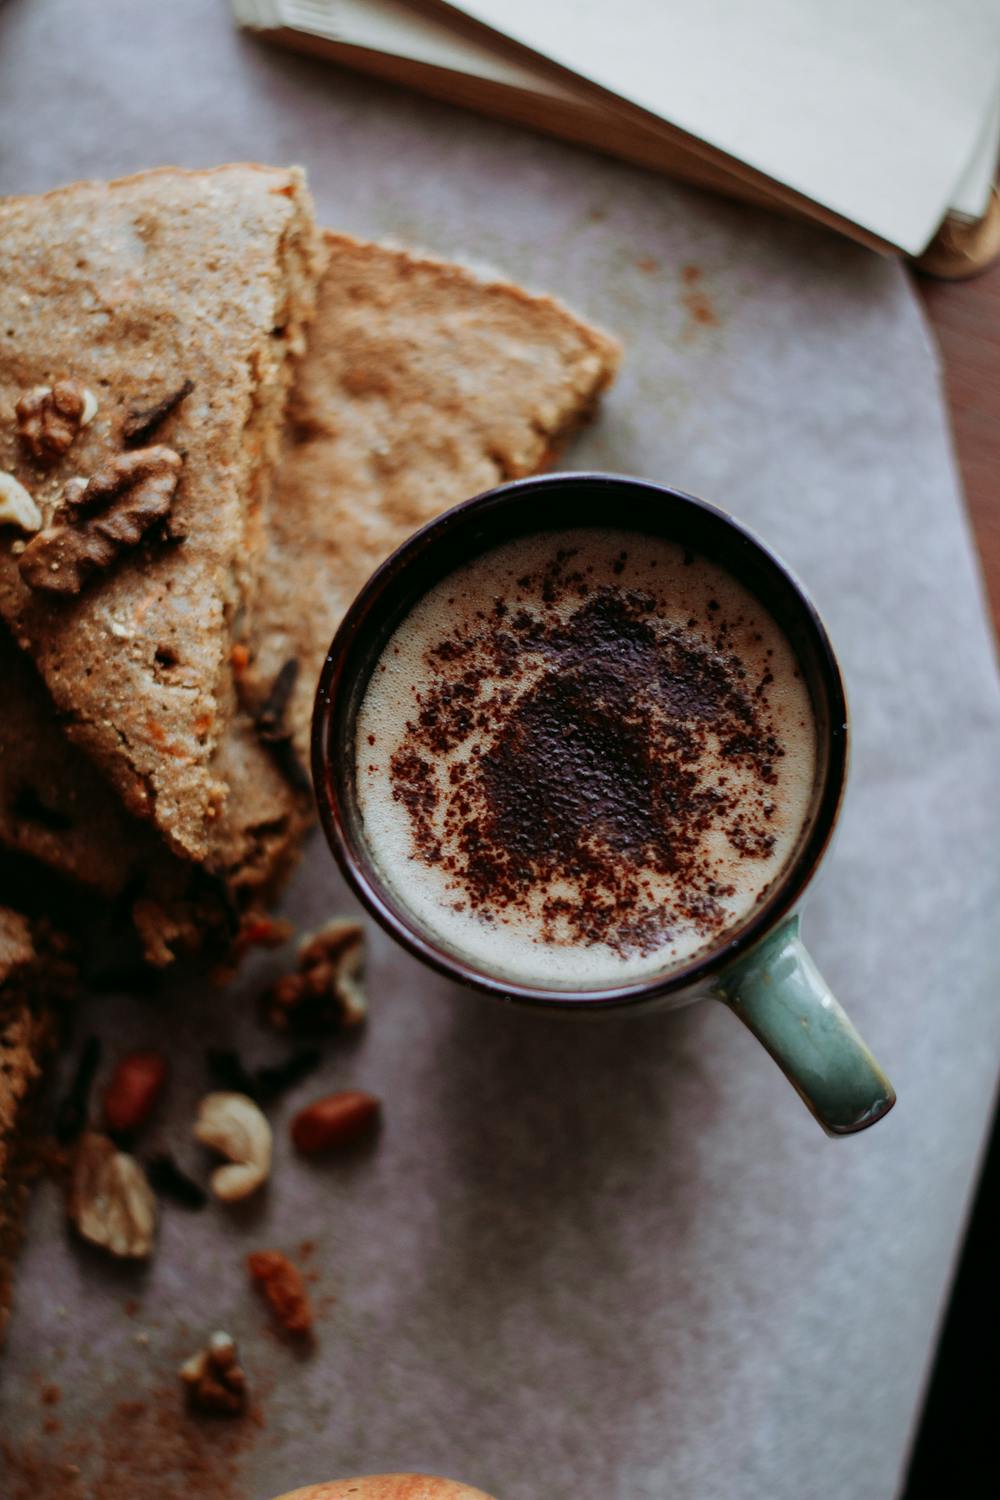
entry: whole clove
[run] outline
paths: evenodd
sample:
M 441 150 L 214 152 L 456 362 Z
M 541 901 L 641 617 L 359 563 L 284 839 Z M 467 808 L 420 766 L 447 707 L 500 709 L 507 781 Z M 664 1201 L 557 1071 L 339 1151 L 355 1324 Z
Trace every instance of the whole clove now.
M 86 1039 L 68 1091 L 55 1108 L 54 1133 L 60 1145 L 68 1145 L 79 1137 L 88 1124 L 90 1094 L 101 1057 L 101 1044 L 98 1038 L 92 1035 Z
M 203 1208 L 207 1201 L 207 1192 L 180 1168 L 169 1153 L 161 1153 L 150 1158 L 146 1163 L 147 1177 L 155 1193 L 177 1203 L 181 1206 L 195 1210 Z
M 248 1069 L 234 1049 L 211 1048 L 206 1051 L 206 1060 L 213 1082 L 222 1089 L 244 1094 L 261 1105 L 269 1104 L 315 1069 L 321 1060 L 321 1054 L 318 1048 L 300 1048 L 278 1062 L 261 1066 L 253 1070 Z
M 287 738 L 289 732 L 286 726 L 286 716 L 288 705 L 299 673 L 299 661 L 294 657 L 288 659 L 279 670 L 265 699 L 254 715 L 255 727 L 260 740 L 268 745 Z
M 252 1098 L 256 1098 L 256 1084 L 254 1079 L 244 1066 L 237 1052 L 233 1049 L 208 1048 L 205 1055 L 208 1070 L 214 1083 L 223 1090 L 245 1094 Z
M 289 658 L 280 668 L 265 698 L 254 714 L 254 726 L 259 739 L 269 750 L 277 766 L 295 791 L 305 794 L 311 793 L 311 780 L 295 749 L 291 730 L 287 724 L 287 711 L 299 672 L 298 658 Z
M 307 1076 L 317 1067 L 321 1059 L 321 1052 L 315 1048 L 304 1048 L 294 1052 L 282 1062 L 258 1068 L 253 1074 L 257 1100 L 264 1104 L 269 1103 Z

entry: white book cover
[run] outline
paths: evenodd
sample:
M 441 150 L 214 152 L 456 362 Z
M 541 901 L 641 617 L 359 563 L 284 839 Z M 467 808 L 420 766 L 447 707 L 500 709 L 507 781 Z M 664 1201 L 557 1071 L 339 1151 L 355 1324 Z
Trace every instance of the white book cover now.
M 910 98 L 921 128 L 903 133 L 901 141 L 908 167 L 901 178 L 886 142 L 877 143 L 873 154 L 862 150 L 854 81 L 848 72 L 849 59 L 842 54 L 825 62 L 826 88 L 839 90 L 849 130 L 823 165 L 825 178 L 854 173 L 861 179 L 856 187 L 878 205 L 878 222 L 846 216 L 906 249 L 912 248 L 897 236 L 920 215 L 921 228 L 913 233 L 911 244 L 930 237 L 947 211 L 974 221 L 986 213 L 1000 150 L 1000 65 L 996 68 L 978 115 L 971 107 L 963 116 L 964 138 L 953 120 L 947 133 L 951 155 L 950 177 L 941 151 L 940 182 L 933 177 L 934 161 L 917 159 L 931 121 L 914 71 Z M 456 27 L 446 11 L 429 14 L 405 0 L 233 0 L 233 10 L 242 25 L 268 28 L 287 27 L 343 44 L 432 66 L 465 77 L 481 79 L 534 94 L 540 98 L 570 101 L 598 112 L 617 106 L 575 86 L 572 78 L 557 79 L 552 72 L 497 51 L 485 33 L 479 39 Z M 835 205 L 824 193 L 817 164 L 815 175 L 777 179 L 832 209 Z M 761 123 L 772 156 L 790 148 L 780 137 L 780 123 L 771 110 Z M 645 132 L 655 136 L 671 115 L 664 95 L 664 108 L 645 123 Z M 494 12 L 512 17 L 519 6 L 506 2 Z M 649 10 L 647 0 L 625 0 L 636 12 Z M 558 14 L 565 15 L 565 0 L 546 0 Z M 898 0 L 873 0 L 873 8 L 894 8 Z M 760 165 L 734 147 L 729 153 L 752 165 Z M 470 13 L 491 9 L 485 4 L 460 7 Z M 800 0 L 799 11 L 813 10 L 815 0 Z M 730 110 L 718 91 L 717 110 Z M 810 113 L 810 139 L 817 126 Z M 817 141 L 810 140 L 811 149 L 819 155 Z
M 923 251 L 951 204 L 952 195 L 988 126 L 1000 76 L 1000 8 L 994 0 L 757 0 L 752 6 L 738 0 L 617 0 L 613 6 L 593 0 L 469 0 L 453 7 L 543 56 L 745 163 L 912 254 Z

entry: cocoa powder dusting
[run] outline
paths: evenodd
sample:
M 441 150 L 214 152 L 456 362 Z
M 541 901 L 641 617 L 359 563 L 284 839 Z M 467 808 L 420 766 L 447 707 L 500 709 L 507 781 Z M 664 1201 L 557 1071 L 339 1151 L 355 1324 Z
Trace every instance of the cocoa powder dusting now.
M 764 692 L 771 675 L 755 681 L 731 644 L 733 628 L 715 599 L 707 599 L 697 630 L 681 628 L 658 615 L 654 586 L 594 585 L 565 547 L 535 576 L 520 577 L 506 599 L 455 627 L 424 654 L 429 677 L 416 696 L 417 711 L 389 764 L 393 797 L 407 809 L 416 859 L 445 869 L 457 901 L 490 921 L 528 912 L 541 917 L 543 940 L 607 945 L 624 954 L 653 952 L 680 922 L 710 936 L 731 920 L 721 901 L 732 893 L 707 838 L 726 840 L 728 862 L 766 858 L 776 843 L 769 826 L 781 747 Z M 668 876 L 677 895 L 672 910 L 649 885 L 650 877 Z M 626 567 L 624 551 L 611 564 L 616 578 Z M 445 785 L 438 773 L 447 757 Z
M 179 1495 L 197 1496 L 199 1500 L 246 1500 L 246 1483 L 240 1479 L 240 1460 L 260 1436 L 260 1422 L 246 1421 L 223 1427 L 217 1421 L 188 1414 L 175 1383 L 155 1388 L 141 1398 L 120 1399 L 81 1436 L 55 1436 L 40 1423 L 40 1435 L 19 1434 L 16 1441 L 0 1442 L 0 1492 L 5 1500 L 151 1500 L 176 1500 Z

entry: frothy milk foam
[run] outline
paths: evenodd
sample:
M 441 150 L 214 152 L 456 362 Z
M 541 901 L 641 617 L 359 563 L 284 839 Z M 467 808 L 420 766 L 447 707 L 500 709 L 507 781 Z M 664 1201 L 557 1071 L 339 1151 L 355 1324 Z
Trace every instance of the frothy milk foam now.
M 726 571 L 672 543 L 630 531 L 583 529 L 533 535 L 496 548 L 452 573 L 420 600 L 389 641 L 367 687 L 356 728 L 357 791 L 369 849 L 387 887 L 428 935 L 492 973 L 527 984 L 593 988 L 632 982 L 667 970 L 714 946 L 766 895 L 793 855 L 810 810 L 816 772 L 816 737 L 809 695 L 791 647 L 766 609 Z

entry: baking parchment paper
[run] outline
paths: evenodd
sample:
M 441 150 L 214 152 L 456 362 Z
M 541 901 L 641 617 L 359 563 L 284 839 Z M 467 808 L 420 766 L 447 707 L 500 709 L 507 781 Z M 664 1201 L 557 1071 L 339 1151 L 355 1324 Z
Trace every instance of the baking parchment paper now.
M 529 286 L 553 291 L 624 338 L 628 359 L 598 423 L 574 446 L 572 462 L 665 480 L 719 503 L 759 530 L 797 570 L 824 612 L 847 675 L 855 727 L 853 780 L 838 842 L 805 922 L 815 956 L 898 1087 L 899 1107 L 867 1135 L 827 1141 L 764 1053 L 721 1007 L 595 1024 L 534 1017 L 459 991 L 371 932 L 371 1022 L 363 1040 L 330 1048 L 324 1068 L 276 1109 L 276 1165 L 268 1193 L 243 1212 L 165 1210 L 157 1257 L 147 1271 L 123 1272 L 69 1242 L 55 1188 L 37 1192 L 0 1382 L 0 1430 L 8 1441 L 6 1494 L 26 1493 L 25 1452 L 55 1467 L 81 1441 L 64 1496 L 113 1494 L 111 1468 L 144 1496 L 224 1493 L 168 1455 L 100 1456 L 119 1401 L 172 1384 L 175 1362 L 219 1326 L 234 1333 L 266 1419 L 234 1463 L 233 1492 L 254 1500 L 331 1475 L 413 1468 L 450 1473 L 508 1500 L 886 1499 L 899 1483 L 988 1116 L 997 1056 L 1000 717 L 994 661 L 944 417 L 935 354 L 903 270 L 838 239 L 259 45 L 234 33 L 224 5 L 10 0 L 0 11 L 0 188 L 15 193 L 174 160 L 191 166 L 245 158 L 306 164 L 324 223 L 496 266 Z M 188 1135 L 207 1045 L 234 1042 L 256 1063 L 281 1050 L 252 1020 L 252 998 L 289 955 L 258 955 L 228 994 L 182 977 L 157 1001 L 99 999 L 85 1021 L 117 1046 L 167 1044 L 176 1072 L 160 1135 L 190 1167 L 204 1166 Z M 314 1242 L 321 1316 L 316 1351 L 302 1358 L 271 1336 L 241 1264 L 248 1249 Z M 284 1124 L 307 1097 L 352 1084 L 383 1096 L 386 1124 L 377 1145 L 340 1163 L 304 1165 L 291 1156 Z M 354 907 L 317 837 L 283 905 L 301 927 Z M 58 1431 L 39 1392 L 59 1384 Z

